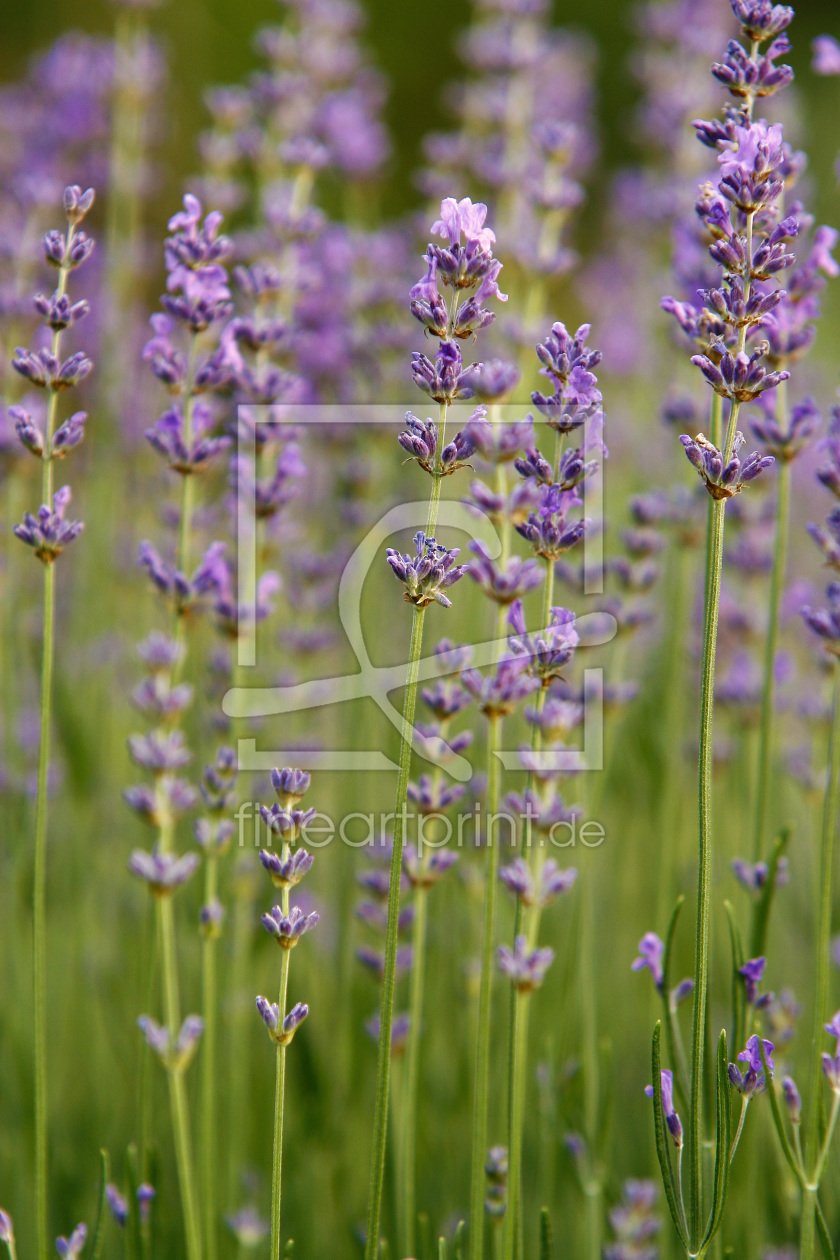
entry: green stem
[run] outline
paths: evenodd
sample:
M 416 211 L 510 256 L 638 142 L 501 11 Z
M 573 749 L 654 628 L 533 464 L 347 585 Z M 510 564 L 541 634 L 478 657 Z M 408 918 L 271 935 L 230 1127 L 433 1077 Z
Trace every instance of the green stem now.
M 278 1043 L 276 1057 L 276 1066 L 272 1179 L 271 1238 L 271 1260 L 281 1260 L 282 1252 L 281 1217 L 282 1157 L 286 1063 L 286 1046 Z M 285 1015 L 288 991 L 288 982 L 291 950 L 284 948 L 282 952 L 279 1003 L 281 1022 Z M 287 916 L 289 911 L 289 889 L 283 888 L 283 911 Z
M 816 1170 L 819 1135 L 822 1026 L 828 1010 L 828 999 L 834 851 L 838 822 L 840 763 L 840 658 L 836 658 L 834 669 L 834 681 L 829 749 L 829 777 L 825 796 L 820 853 L 819 886 L 819 914 L 816 945 L 816 973 L 808 1092 L 805 1109 L 805 1169 L 811 1186 L 818 1185 L 811 1173 Z M 800 1255 L 803 1260 L 810 1260 L 814 1253 L 814 1220 L 816 1189 L 812 1195 L 806 1188 L 803 1197 L 800 1236 Z
M 391 1061 L 391 1034 L 392 1030 L 403 848 L 405 837 L 407 795 L 412 753 L 412 743 L 425 612 L 424 608 L 414 605 L 404 703 L 397 790 L 394 814 L 394 836 L 390 872 L 385 958 L 381 1001 L 373 1143 L 365 1251 L 365 1260 L 374 1260 L 378 1257 L 387 1141 Z M 438 466 L 432 480 L 425 535 L 433 536 L 436 528 L 442 477 Z M 444 446 L 447 406 L 443 401 L 440 405 L 437 433 L 438 461 Z
M 699 1247 L 702 1230 L 702 1095 L 710 941 L 710 908 L 712 853 L 712 790 L 714 682 L 724 537 L 725 499 L 715 499 L 710 544 L 702 667 L 699 773 L 699 845 L 694 1000 L 688 1138 L 688 1220 L 692 1251 Z M 731 430 L 738 410 L 733 406 L 734 419 L 730 417 Z
M 592 1167 L 598 1157 L 598 1125 L 600 1082 L 597 1030 L 597 999 L 594 974 L 595 930 L 594 881 L 591 877 L 583 880 L 582 890 L 580 949 L 582 1016 L 584 1110 L 584 1130 L 589 1148 L 590 1174 L 587 1193 L 586 1234 L 586 1260 L 599 1260 L 601 1253 L 601 1177 L 595 1175 Z
M 759 860 L 763 852 L 772 761 L 775 693 L 775 667 L 778 639 L 781 597 L 785 582 L 789 528 L 791 463 L 784 459 L 779 470 L 777 512 L 773 564 L 770 581 L 768 617 L 765 652 L 756 799 L 755 805 L 754 860 Z
M 813 1179 L 814 1186 L 819 1190 L 826 1167 L 840 1107 L 840 1094 L 834 1091 L 830 1114 Z
M 183 1071 L 167 1066 L 172 1123 L 179 1183 L 183 1212 L 187 1260 L 201 1260 L 201 1249 L 195 1193 L 188 1107 Z M 156 897 L 165 1017 L 172 1047 L 180 1029 L 180 1001 L 176 965 L 173 904 L 171 894 Z
M 54 660 L 55 584 L 54 562 L 47 561 L 44 566 L 43 617 L 39 749 L 34 848 L 33 895 L 33 983 L 35 1114 L 35 1182 L 37 1255 L 44 1258 L 50 1255 L 48 1236 L 48 1107 L 47 1082 L 46 937 L 46 859 L 51 708 Z M 58 392 L 49 386 L 42 463 L 41 502 L 52 511 L 53 486 L 52 444 L 57 418 Z M 61 297 L 65 294 L 69 267 L 60 267 L 56 294 Z M 52 354 L 59 360 L 61 352 L 62 329 L 55 329 L 52 338 Z M 74 229 L 70 224 L 66 237 L 65 258 L 70 255 Z
M 412 928 L 412 958 L 409 1036 L 406 1057 L 405 1080 L 405 1102 L 403 1122 L 403 1152 L 401 1186 L 402 1255 L 413 1256 L 415 1252 L 416 1218 L 416 1140 L 420 1058 L 420 1041 L 423 1013 L 427 934 L 428 889 L 420 884 L 415 888 L 414 903 L 414 918 Z
M 217 1078 L 217 940 L 212 922 L 208 924 L 202 948 L 202 977 L 204 1030 L 202 1036 L 202 1182 L 204 1237 L 207 1260 L 216 1260 L 217 1252 L 216 1220 L 217 1216 L 217 1150 L 218 1146 L 216 1100 Z M 204 904 L 210 907 L 215 903 L 217 892 L 218 860 L 215 854 L 208 854 L 205 864 Z
M 405 832 L 407 791 L 410 771 L 412 737 L 425 609 L 415 606 L 413 614 L 401 743 L 388 907 L 385 959 L 381 1005 L 376 1096 L 374 1116 L 374 1133 L 365 1255 L 366 1260 L 376 1260 L 379 1247 L 382 1193 L 384 1180 L 390 1083 L 391 1043 L 398 935 L 399 893 Z
M 470 1253 L 472 1260 L 484 1260 L 484 1167 L 487 1148 L 492 986 L 494 966 L 495 931 L 499 858 L 499 845 L 493 841 L 491 818 L 498 812 L 499 782 L 499 761 L 496 755 L 499 738 L 499 718 L 490 716 L 488 723 L 487 750 L 486 839 L 487 850 L 478 1009 L 473 1111 L 471 1162 L 470 1223 Z M 509 1196 L 508 1214 L 515 1215 Z
M 504 1260 L 515 1260 L 519 1225 L 522 1213 L 520 1199 L 522 1156 L 527 1075 L 527 1046 L 530 999 L 530 994 L 516 990 L 514 1004 L 514 1069 L 512 1081 L 511 1114 L 511 1129 L 509 1142 L 508 1163 L 509 1172 L 508 1183 L 509 1190 L 507 1211 L 504 1222 Z
M 815 1255 L 816 1233 L 816 1204 L 817 1190 L 810 1186 L 806 1186 L 802 1192 L 802 1200 L 800 1224 L 800 1248 L 799 1252 L 800 1260 L 812 1260 Z
M 735 1135 L 730 1148 L 729 1157 L 730 1165 L 732 1162 L 740 1141 L 750 1100 L 749 1094 L 742 1097 L 741 1108 L 738 1125 Z
M 35 1172 L 37 1243 L 37 1256 L 49 1256 L 48 1236 L 47 1143 L 48 1109 L 47 1086 L 46 937 L 46 850 L 51 699 L 54 655 L 54 564 L 47 563 L 44 570 L 44 614 L 42 656 L 39 760 L 35 832 L 33 905 L 34 1038 L 35 1100 Z

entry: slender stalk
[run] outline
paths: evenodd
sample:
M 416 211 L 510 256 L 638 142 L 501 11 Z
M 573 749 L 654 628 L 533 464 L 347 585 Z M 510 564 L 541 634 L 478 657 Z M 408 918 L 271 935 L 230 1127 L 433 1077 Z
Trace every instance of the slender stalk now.
M 202 947 L 202 989 L 204 1028 L 202 1036 L 202 1200 L 205 1250 L 207 1260 L 216 1260 L 217 1252 L 216 1222 L 217 1218 L 217 1195 L 216 1191 L 218 1131 L 216 1104 L 217 1074 L 217 956 L 218 940 L 210 923 Z M 218 860 L 215 854 L 208 853 L 205 863 L 204 905 L 210 906 L 215 903 L 217 891 Z
M 391 1064 L 391 1039 L 395 985 L 402 858 L 405 835 L 407 794 L 411 763 L 412 742 L 425 614 L 425 609 L 414 605 L 404 703 L 396 801 L 394 813 L 394 837 L 391 862 L 385 956 L 381 1002 L 373 1144 L 365 1250 L 365 1260 L 376 1260 L 379 1249 L 382 1201 L 386 1156 Z M 436 467 L 428 508 L 426 535 L 433 536 L 436 525 L 441 491 L 441 475 Z M 437 460 L 444 445 L 447 405 L 441 402 L 438 423 Z
M 192 1150 L 187 1099 L 183 1071 L 168 1066 L 167 1072 L 176 1160 L 183 1210 L 187 1260 L 201 1260 L 201 1248 L 194 1180 Z M 173 904 L 170 894 L 156 897 L 165 1017 L 170 1033 L 170 1046 L 174 1041 L 180 1027 L 180 1002 L 176 963 Z
M 44 563 L 43 612 L 39 749 L 34 846 L 33 897 L 33 988 L 35 1108 L 35 1182 L 37 1255 L 46 1258 L 50 1252 L 48 1237 L 48 1131 L 46 969 L 46 859 L 51 708 L 54 662 L 55 586 L 54 563 Z M 51 509 L 53 493 L 52 443 L 57 417 L 58 391 L 49 385 L 42 463 L 41 502 Z M 61 265 L 56 292 L 59 297 L 65 294 L 70 267 Z M 52 339 L 52 353 L 58 360 L 61 351 L 62 329 L 54 329 Z M 70 257 L 74 230 L 73 224 L 68 226 L 64 258 Z
M 791 472 L 791 462 L 783 460 L 779 469 L 777 511 L 773 563 L 770 580 L 768 616 L 765 651 L 755 810 L 753 857 L 756 862 L 763 853 L 773 749 L 775 689 L 775 666 L 778 640 L 781 597 L 785 583 L 789 528 Z M 783 382 L 778 388 L 779 393 L 785 388 Z
M 492 992 L 499 855 L 499 845 L 494 842 L 492 820 L 498 812 L 499 786 L 499 762 L 496 753 L 499 741 L 499 719 L 491 716 L 488 721 L 487 752 L 487 790 L 486 841 L 488 850 L 485 879 L 474 1088 L 471 1162 L 470 1223 L 471 1260 L 484 1260 L 484 1169 L 487 1147 Z M 508 1213 L 512 1215 L 512 1204 L 509 1198 Z
M 374 1135 L 365 1256 L 367 1260 L 376 1260 L 378 1252 L 387 1137 L 388 1105 L 390 1082 L 391 1041 L 398 933 L 399 893 L 406 819 L 407 790 L 410 772 L 411 746 L 425 610 L 416 606 L 413 614 L 401 744 L 388 904 L 388 917 L 381 1007 L 376 1096 L 374 1116 Z
M 589 1148 L 590 1173 L 586 1190 L 587 1205 L 586 1222 L 586 1260 L 599 1260 L 601 1253 L 601 1177 L 595 1173 L 596 1148 L 598 1144 L 598 1128 L 600 1081 L 597 1024 L 597 998 L 593 965 L 595 953 L 595 896 L 594 881 L 591 877 L 583 880 L 581 910 L 580 961 L 581 966 L 582 1036 L 584 1051 L 584 1097 L 583 1102 L 584 1128 Z
M 834 848 L 837 834 L 840 797 L 840 656 L 835 660 L 831 727 L 829 743 L 829 777 L 825 796 L 820 851 L 819 884 L 819 914 L 816 945 L 816 969 L 808 1092 L 805 1107 L 805 1167 L 807 1175 L 816 1170 L 819 1133 L 822 1026 L 827 1013 L 828 999 Z M 811 1260 L 814 1254 L 816 1191 L 818 1184 L 812 1176 L 803 1194 L 800 1233 L 800 1260 Z
M 511 1127 L 508 1156 L 509 1178 L 509 1200 L 504 1222 L 504 1260 L 515 1260 L 517 1249 L 517 1241 L 521 1210 L 517 1189 L 521 1184 L 522 1153 L 525 1109 L 527 1046 L 530 1000 L 530 994 L 516 990 L 514 1004 L 514 1060 L 515 1068 L 512 1079 L 513 1089 L 511 1100 Z
M 46 943 L 46 849 L 51 703 L 54 651 L 54 565 L 47 563 L 44 570 L 44 599 L 38 784 L 37 789 L 34 856 L 33 921 L 35 1104 L 35 1177 L 37 1228 L 37 1254 L 42 1257 L 49 1255 L 47 1216 L 47 1136 L 48 1114 L 47 1076 Z
M 403 1152 L 400 1182 L 398 1189 L 401 1196 L 402 1254 L 412 1256 L 415 1252 L 416 1220 L 416 1141 L 420 1064 L 420 1038 L 422 1025 L 425 978 L 428 910 L 428 888 L 418 883 L 414 895 L 414 918 L 412 928 L 412 965 L 409 1012 L 409 1035 L 406 1056 L 404 1109 L 402 1142 Z M 419 860 L 422 869 L 422 856 Z
M 710 544 L 702 669 L 699 772 L 699 846 L 694 1000 L 688 1135 L 688 1222 L 692 1247 L 695 1251 L 700 1242 L 702 1211 L 702 1095 L 710 941 L 710 907 L 712 852 L 712 779 L 714 681 L 723 552 L 725 499 L 715 499 Z M 733 406 L 730 430 L 737 416 L 737 408 Z
M 510 1011 L 510 1041 L 508 1059 L 508 1130 L 509 1164 L 507 1217 L 514 1219 L 512 1228 L 521 1227 L 522 1214 L 520 1206 L 521 1184 L 520 1164 L 515 1173 L 511 1171 L 510 1152 L 516 1142 L 521 1152 L 524 1111 L 517 1112 L 516 1102 L 523 1099 L 527 1076 L 527 1029 L 530 994 L 521 994 L 512 989 Z M 547 559 L 542 590 L 540 631 L 549 625 L 554 596 L 555 565 L 552 560 Z M 532 846 L 529 822 L 526 838 L 528 857 L 538 881 L 542 860 L 542 843 Z M 540 909 L 534 906 L 528 916 L 528 932 L 530 947 L 535 948 L 539 931 Z M 563 448 L 563 434 L 555 431 L 554 470 L 557 479 Z M 539 752 L 542 744 L 542 735 L 539 723 L 535 721 L 532 732 L 532 752 Z M 514 942 L 522 929 L 523 911 L 521 904 L 517 899 L 514 926 Z M 543 687 L 536 693 L 535 704 L 538 716 L 542 709 L 546 693 Z M 516 1040 L 521 1037 L 521 1046 Z
M 271 1260 L 280 1260 L 282 1252 L 281 1216 L 282 1156 L 286 1061 L 286 1044 L 277 1044 L 276 1065 L 272 1177 L 271 1238 Z M 280 1019 L 284 1018 L 286 1010 L 291 949 L 285 947 L 282 951 L 279 997 Z M 283 915 L 289 915 L 290 893 L 288 887 L 284 887 L 282 893 Z

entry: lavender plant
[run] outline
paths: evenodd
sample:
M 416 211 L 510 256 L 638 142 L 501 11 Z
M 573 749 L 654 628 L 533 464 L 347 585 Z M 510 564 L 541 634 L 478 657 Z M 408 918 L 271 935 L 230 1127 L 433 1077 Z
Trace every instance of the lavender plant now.
M 138 557 L 152 584 L 168 603 L 171 619 L 171 636 L 153 635 L 140 649 L 151 675 L 134 696 L 140 708 L 156 722 L 149 734 L 130 738 L 129 747 L 133 760 L 152 774 L 153 787 L 137 786 L 126 792 L 127 804 L 155 829 L 156 843 L 151 853 L 136 851 L 130 868 L 144 880 L 154 896 L 165 1022 L 162 1026 L 144 1014 L 141 1024 L 149 1048 L 158 1055 L 167 1073 L 188 1257 L 197 1260 L 202 1250 L 190 1120 L 184 1078 L 204 1027 L 204 1019 L 189 1015 L 182 1025 L 175 924 L 171 894 L 192 874 L 200 861 L 194 852 L 178 857 L 173 853 L 179 817 L 194 804 L 196 793 L 176 774 L 192 759 L 179 723 L 192 698 L 194 689 L 181 681 L 187 649 L 186 623 L 226 585 L 222 543 L 212 543 L 193 572 L 193 482 L 197 472 L 227 449 L 229 438 L 214 436 L 215 416 L 202 397 L 226 384 L 230 377 L 223 348 L 217 345 L 202 356 L 199 339 L 230 312 L 228 276 L 221 261 L 230 252 L 230 241 L 218 235 L 220 215 L 210 214 L 202 225 L 202 208 L 195 198 L 185 197 L 184 211 L 171 218 L 166 246 L 167 292 L 162 302 L 168 314 L 151 317 L 154 335 L 143 352 L 155 375 L 177 400 L 146 434 L 151 445 L 181 479 L 175 563 L 165 560 L 148 540 L 141 543 Z M 224 807 L 227 792 L 217 773 L 230 774 L 229 758 L 223 753 L 222 765 L 203 783 L 213 802 Z M 205 1129 L 215 1129 L 212 1104 L 205 1114 Z M 212 1161 L 204 1164 L 204 1179 L 213 1177 Z M 186 354 L 179 345 L 179 330 L 188 342 Z M 206 1195 L 212 1204 L 212 1188 L 205 1186 Z M 211 922 L 218 915 L 214 906 L 209 912 Z M 211 877 L 209 905 L 214 901 Z M 213 1241 L 204 1240 L 213 1255 Z M 212 991 L 211 974 L 204 979 Z M 207 1230 L 216 1228 L 208 1217 Z
M 441 218 L 432 225 L 432 232 L 448 240 L 444 247 L 430 243 L 425 256 L 428 274 L 411 289 L 411 312 L 427 331 L 441 340 L 434 362 L 418 352 L 412 355 L 413 381 L 439 406 L 437 426 L 427 429 L 432 483 L 426 527 L 415 536 L 415 556 L 388 549 L 387 560 L 404 589 L 404 599 L 413 605 L 398 781 L 381 1012 L 374 1137 L 366 1244 L 366 1260 L 374 1260 L 378 1252 L 390 1077 L 390 1057 L 399 906 L 399 883 L 402 861 L 414 718 L 425 611 L 434 602 L 450 606 L 445 591 L 467 571 L 455 563 L 459 552 L 443 548 L 434 537 L 444 469 L 444 454 L 451 445 L 460 461 L 471 448 L 462 434 L 446 444 L 447 411 L 456 398 L 470 397 L 472 392 L 457 343 L 493 321 L 495 316 L 483 303 L 494 296 L 504 299 L 497 282 L 502 264 L 493 257 L 494 233 L 485 225 L 486 205 L 447 197 L 441 204 Z M 480 1030 L 488 1023 L 489 1009 L 479 1016 Z M 448 307 L 444 289 L 453 289 Z
M 278 802 L 270 807 L 261 806 L 261 815 L 271 838 L 278 837 L 281 847 L 280 854 L 261 850 L 260 859 L 276 887 L 281 888 L 281 903 L 262 916 L 263 926 L 281 948 L 279 998 L 277 1004 L 259 995 L 256 1000 L 257 1009 L 276 1048 L 276 1074 L 272 1171 L 271 1256 L 282 1256 L 281 1207 L 283 1135 L 285 1095 L 286 1051 L 300 1025 L 309 1013 L 309 1007 L 300 1001 L 287 1010 L 291 951 L 303 936 L 317 925 L 319 917 L 317 911 L 305 912 L 298 906 L 291 906 L 290 894 L 311 867 L 313 858 L 304 848 L 293 848 L 306 825 L 314 816 L 314 809 L 301 810 L 298 805 L 310 786 L 310 775 L 297 769 L 273 769 L 271 778 Z
M 692 359 L 716 394 L 730 404 L 722 436 L 680 437 L 687 455 L 711 496 L 702 674 L 699 774 L 699 867 L 687 1153 L 688 1203 L 683 1207 L 681 1163 L 675 1180 L 667 1150 L 664 1124 L 674 1133 L 674 1111 L 660 1084 L 658 1026 L 654 1039 L 654 1110 L 660 1162 L 672 1216 L 687 1254 L 704 1255 L 721 1222 L 727 1192 L 730 1153 L 725 1034 L 719 1039 L 717 1081 L 717 1143 L 713 1198 L 708 1216 L 703 1191 L 703 1081 L 709 972 L 712 823 L 711 806 L 714 685 L 726 503 L 773 462 L 772 455 L 740 455 L 745 440 L 737 427 L 741 407 L 787 382 L 790 373 L 771 364 L 769 340 L 756 341 L 764 324 L 785 298 L 775 278 L 793 264 L 787 242 L 800 231 L 795 216 L 782 217 L 781 201 L 790 154 L 784 144 L 782 126 L 753 118 L 754 104 L 790 81 L 791 70 L 774 62 L 790 47 L 784 33 L 793 17 L 792 9 L 767 3 L 750 5 L 733 0 L 732 8 L 748 47 L 730 41 L 724 62 L 714 65 L 713 72 L 736 99 L 723 121 L 696 124 L 701 140 L 720 151 L 718 181 L 702 189 L 697 211 L 713 238 L 708 251 L 721 269 L 721 286 L 704 292 L 703 310 L 669 303 L 683 329 L 702 343 L 705 351 Z
M 36 515 L 27 512 L 13 531 L 44 565 L 40 724 L 34 846 L 33 927 L 33 982 L 35 1114 L 35 1173 L 38 1250 L 46 1255 L 48 1224 L 48 1140 L 46 942 L 46 861 L 54 654 L 55 597 L 55 561 L 80 533 L 84 525 L 65 516 L 72 495 L 69 486 L 54 489 L 54 465 L 83 440 L 87 415 L 79 411 L 61 420 L 58 402 L 63 391 L 77 386 L 91 371 L 93 364 L 81 350 L 62 359 L 64 332 L 88 314 L 88 304 L 83 300 L 73 302 L 68 292 L 68 277 L 88 259 L 95 245 L 80 226 L 94 203 L 94 190 L 71 185 L 64 191 L 65 231 L 52 230 L 43 238 L 45 260 L 57 271 L 57 286 L 50 297 L 38 293 L 33 301 L 50 335 L 49 345 L 35 350 L 17 348 L 12 367 L 32 385 L 46 394 L 46 412 L 42 429 L 23 406 L 10 409 L 21 444 L 42 462 L 41 505 Z

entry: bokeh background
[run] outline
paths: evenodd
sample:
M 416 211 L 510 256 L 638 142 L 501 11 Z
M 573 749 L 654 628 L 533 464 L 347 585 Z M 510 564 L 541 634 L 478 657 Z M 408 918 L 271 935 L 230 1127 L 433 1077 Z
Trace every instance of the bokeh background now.
M 125 698 L 138 676 L 130 644 L 158 621 L 133 564 L 137 538 L 157 527 L 142 484 L 152 462 L 148 452 L 126 454 L 108 422 L 85 451 L 85 501 L 95 521 L 67 572 L 60 611 L 64 648 L 56 688 L 56 728 L 66 777 L 53 814 L 50 895 L 53 1139 L 53 1225 L 63 1231 L 92 1210 L 97 1150 L 107 1143 L 120 1172 L 125 1145 L 135 1134 L 138 1040 L 134 1019 L 144 1002 L 144 949 L 149 923 L 125 871 L 126 855 L 145 836 L 123 807 L 120 793 L 131 778 L 124 738 L 137 722 Z M 374 1053 L 362 1029 L 377 993 L 355 969 L 351 948 L 336 949 L 336 924 L 349 922 L 356 858 L 341 851 L 335 864 L 324 863 L 316 893 L 336 911 L 298 974 L 313 1010 L 312 1037 L 299 1038 L 290 1076 L 288 1218 L 301 1238 L 300 1256 L 356 1256 L 367 1181 Z M 612 762 L 608 811 L 618 843 L 603 859 L 611 873 L 599 888 L 598 922 L 605 1109 L 618 1115 L 607 1198 L 615 1200 L 622 1177 L 653 1173 L 648 1104 L 641 1094 L 656 1004 L 646 987 L 630 988 L 629 959 L 656 906 L 657 842 L 648 825 L 664 760 L 657 720 L 665 699 L 648 661 L 641 699 L 621 729 L 620 756 Z M 461 885 L 442 888 L 430 956 L 430 1026 L 426 1060 L 429 1110 L 420 1135 L 423 1204 L 435 1229 L 450 1231 L 463 1202 L 469 1117 L 472 1027 L 461 989 L 450 981 L 474 945 L 479 906 L 477 893 L 464 916 Z M 155 151 L 158 175 L 145 226 L 156 243 L 197 164 L 195 136 L 208 123 L 201 96 L 209 85 L 240 82 L 259 64 L 251 43 L 256 28 L 277 18 L 273 0 L 172 0 L 151 12 L 150 28 L 166 47 L 170 75 L 163 133 Z M 461 73 L 454 38 L 470 17 L 465 2 L 366 0 L 368 45 L 391 87 L 385 112 L 394 147 L 379 188 L 378 211 L 384 220 L 425 205 L 414 181 L 425 132 L 450 126 L 443 89 Z M 28 801 L 4 801 L 3 942 L 0 1000 L 0 1202 L 21 1215 L 21 1260 L 28 1256 L 30 1200 L 29 921 Z M 571 1256 L 580 1236 L 581 1196 L 566 1168 L 560 1139 L 579 1109 L 573 1065 L 578 1046 L 575 912 L 559 921 L 554 941 L 559 957 L 533 1038 L 543 1071 L 526 1149 L 534 1198 L 549 1194 Z M 593 0 L 554 5 L 554 21 L 586 32 L 593 44 L 600 157 L 587 177 L 587 200 L 571 236 L 584 259 L 597 254 L 607 224 L 611 178 L 646 153 L 634 114 L 639 92 L 630 67 L 633 3 Z M 810 157 L 809 204 L 821 222 L 840 223 L 835 165 L 840 144 L 840 83 L 809 74 L 811 38 L 840 32 L 836 0 L 800 0 L 793 37 L 799 96 L 798 135 Z M 0 81 L 17 79 L 30 56 L 66 30 L 111 34 L 114 9 L 102 0 L 35 0 L 4 8 Z M 605 384 L 606 411 L 624 412 L 611 468 L 611 504 L 644 487 L 644 444 L 656 432 L 663 382 L 643 381 L 632 386 L 634 410 Z M 244 1113 L 231 1116 L 225 1092 L 222 1124 L 241 1126 L 254 1181 L 242 1190 L 264 1206 L 270 1141 L 271 1063 L 257 1024 Z M 792 888 L 780 941 L 782 982 L 810 965 L 810 869 L 804 841 L 792 853 L 804 876 Z M 14 632 L 20 694 L 29 705 L 35 698 L 38 591 L 33 578 L 21 616 L 7 606 L 3 623 Z M 837 378 L 840 295 L 830 289 L 808 380 L 819 379 L 823 404 L 830 399 Z M 745 828 L 748 749 L 720 771 L 719 802 L 728 813 L 733 857 Z M 167 1136 L 160 1160 L 162 1255 L 179 1255 L 177 1206 Z M 791 1210 L 780 1170 L 772 1165 L 761 1223 L 767 1242 L 791 1232 Z M 409 623 L 388 575 L 376 577 L 365 616 L 373 629 L 387 604 L 401 635 Z M 335 775 L 312 790 L 319 808 L 361 808 L 359 783 Z M 682 872 L 691 891 L 694 812 L 693 770 L 685 766 Z M 391 470 L 383 498 L 416 493 L 414 469 L 400 471 L 395 443 L 378 461 Z M 446 632 L 466 635 L 482 604 L 470 589 Z M 248 987 L 269 993 L 275 958 L 261 948 Z M 784 809 L 800 821 L 817 818 L 818 802 L 788 791 Z M 570 324 L 588 315 L 585 283 L 556 312 Z M 745 1140 L 747 1153 L 769 1142 L 769 1129 L 760 1117 Z M 755 1200 L 758 1173 L 747 1157 L 741 1203 Z M 185 971 L 197 971 L 198 940 L 185 933 Z M 371 790 L 377 806 L 388 807 L 392 784 L 384 779 Z M 690 968 L 690 934 L 685 924 L 679 975 Z M 161 285 L 159 258 L 146 295 L 152 308 Z M 814 511 L 803 494 L 794 511 L 798 528 Z M 397 633 L 378 644 L 382 657 L 400 653 Z M 373 724 L 370 739 L 394 742 L 387 726 Z M 728 1000 L 721 967 L 719 1008 Z M 673 455 L 669 469 L 690 476 Z M 162 1073 L 156 1103 L 164 1116 Z M 372 721 L 368 711 L 341 719 Z M 335 667 L 352 664 L 339 651 Z

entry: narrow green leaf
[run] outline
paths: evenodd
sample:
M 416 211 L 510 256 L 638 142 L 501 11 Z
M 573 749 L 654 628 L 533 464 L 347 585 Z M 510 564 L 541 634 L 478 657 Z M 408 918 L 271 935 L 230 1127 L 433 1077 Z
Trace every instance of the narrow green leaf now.
M 769 920 L 776 889 L 776 882 L 779 863 L 790 838 L 791 830 L 788 826 L 781 830 L 775 841 L 768 866 L 768 875 L 760 897 L 755 906 L 754 911 L 751 938 L 751 957 L 758 957 L 764 954 Z
M 292 1260 L 295 1244 L 294 1239 L 290 1238 L 286 1243 L 283 1249 L 283 1254 L 284 1260 Z
M 540 1215 L 540 1260 L 553 1260 L 553 1234 L 551 1226 L 549 1212 L 547 1207 L 542 1207 Z
M 100 1260 L 104 1239 L 104 1224 L 106 1213 L 106 1187 L 110 1179 L 110 1159 L 107 1151 L 103 1148 L 100 1152 L 100 1179 L 97 1214 L 93 1235 L 91 1250 L 92 1260 Z
M 661 1081 L 661 1021 L 656 1022 L 652 1042 L 652 1081 L 656 1146 L 665 1194 L 674 1225 L 683 1244 L 687 1248 L 687 1242 L 684 1232 L 678 1204 L 678 1195 L 669 1153 L 662 1104 Z
M 725 1030 L 721 1030 L 718 1042 L 716 1072 L 716 1147 L 712 1211 L 701 1249 L 701 1254 L 721 1225 L 727 1196 L 730 1166 L 729 1155 L 731 1140 L 731 1122 L 729 1090 L 727 1044 Z
M 826 1221 L 820 1204 L 818 1198 L 815 1200 L 816 1214 L 816 1220 L 817 1230 L 824 1258 L 824 1260 L 836 1260 L 835 1253 Z
M 418 1216 L 419 1260 L 433 1260 L 430 1221 L 428 1213 L 421 1211 Z
M 766 1092 L 770 1104 L 772 1118 L 785 1158 L 801 1186 L 804 1180 L 797 1156 L 788 1137 L 778 1100 L 774 1081 L 769 1078 L 764 1050 L 763 1041 L 759 1038 L 759 1046 L 765 1078 L 769 1083 Z
M 441 1236 L 438 1243 L 438 1260 L 447 1260 L 447 1247 L 445 1238 Z
M 466 1221 L 460 1220 L 456 1228 L 454 1239 L 454 1248 L 455 1260 L 465 1260 L 466 1248 Z
M 745 1043 L 745 1022 L 746 1018 L 745 997 L 745 986 L 738 970 L 744 965 L 745 959 L 743 941 L 731 902 L 725 899 L 724 904 L 729 924 L 732 958 L 732 1030 L 731 1043 L 735 1051 Z
M 662 964 L 663 975 L 662 984 L 662 993 L 666 1038 L 669 1056 L 674 1072 L 674 1079 L 680 1103 L 684 1108 L 688 1108 L 690 1084 L 684 1054 L 679 1053 L 675 1026 L 676 1012 L 672 1011 L 670 1002 L 671 980 L 671 964 L 674 939 L 678 920 L 685 898 L 682 893 L 678 898 L 670 920 L 666 936 Z

